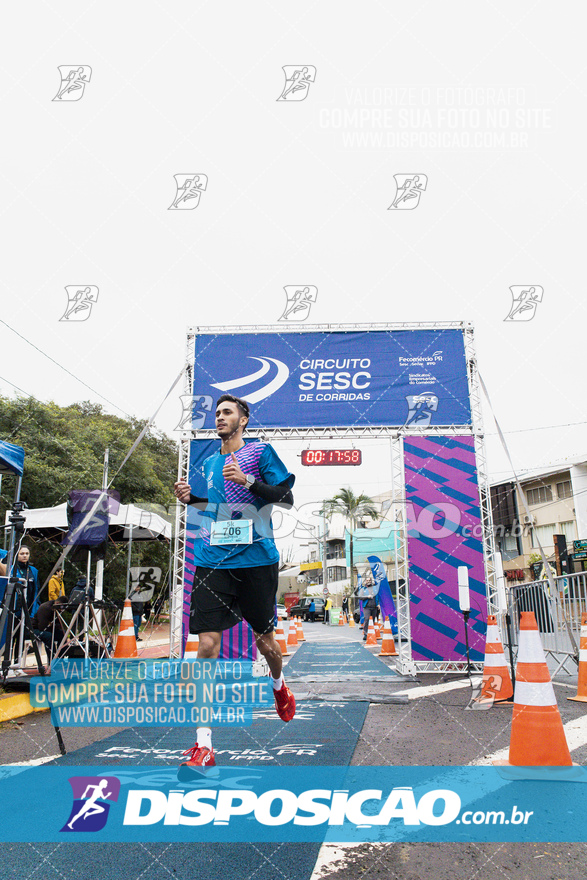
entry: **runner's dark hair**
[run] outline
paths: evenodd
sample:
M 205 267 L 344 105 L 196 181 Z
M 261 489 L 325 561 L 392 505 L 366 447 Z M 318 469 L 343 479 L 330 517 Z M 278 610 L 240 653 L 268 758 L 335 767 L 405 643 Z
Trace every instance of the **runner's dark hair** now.
M 222 394 L 218 399 L 216 403 L 217 408 L 221 403 L 226 401 L 231 402 L 236 404 L 239 410 L 240 414 L 248 419 L 250 418 L 250 412 L 248 404 L 243 400 L 232 395 L 228 394 Z

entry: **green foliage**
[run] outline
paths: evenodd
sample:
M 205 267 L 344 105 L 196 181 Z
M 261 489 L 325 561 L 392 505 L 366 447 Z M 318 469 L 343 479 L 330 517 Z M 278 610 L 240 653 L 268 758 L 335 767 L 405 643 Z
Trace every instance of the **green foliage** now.
M 71 489 L 88 490 L 101 488 L 105 448 L 109 448 L 109 480 L 113 477 L 146 422 L 133 419 L 126 419 L 103 412 L 102 406 L 86 401 L 63 408 L 52 402 L 44 403 L 32 398 L 10 399 L 0 397 L 0 439 L 22 446 L 26 451 L 21 496 L 29 508 L 50 507 L 65 502 Z M 148 433 L 113 482 L 112 488 L 120 494 L 121 503 L 151 506 L 156 503 L 168 511 L 175 503 L 172 489 L 177 473 L 177 445 L 163 434 Z M 127 545 L 110 543 L 105 563 L 104 582 L 105 592 L 113 598 L 125 595 Z M 169 550 L 166 544 L 153 541 L 133 544 L 132 565 L 157 565 L 167 571 Z M 59 547 L 46 541 L 34 542 L 27 538 L 25 542 L 32 548 L 31 561 L 40 571 L 40 583 L 45 580 L 59 554 Z M 78 558 L 67 557 L 65 582 L 68 593 L 80 574 L 85 575 L 85 553 L 78 552 Z M 0 515 L 4 523 L 6 510 L 10 508 L 14 492 L 14 477 L 3 476 L 0 500 Z
M 342 489 L 330 499 L 324 500 L 322 505 L 327 517 L 336 511 L 344 515 L 351 523 L 352 528 L 356 527 L 356 521 L 362 518 L 368 516 L 376 520 L 379 518 L 379 513 L 372 499 L 363 493 L 359 495 L 355 495 L 351 488 L 347 487 Z
M 354 567 L 353 534 L 357 521 L 367 516 L 378 521 L 380 515 L 372 498 L 363 493 L 355 495 L 351 487 L 340 489 L 338 493 L 331 498 L 322 501 L 322 509 L 326 516 L 330 516 L 336 512 L 341 513 L 350 523 L 350 573 L 351 595 L 354 591 Z

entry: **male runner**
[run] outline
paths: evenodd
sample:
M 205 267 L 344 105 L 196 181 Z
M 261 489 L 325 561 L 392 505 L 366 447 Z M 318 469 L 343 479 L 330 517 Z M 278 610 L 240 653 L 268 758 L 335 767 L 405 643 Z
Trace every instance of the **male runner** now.
M 293 505 L 291 489 L 295 480 L 269 444 L 260 442 L 245 443 L 243 436 L 250 414 L 247 402 L 226 393 L 217 400 L 216 429 L 222 446 L 202 464 L 202 474 L 208 486 L 208 498 L 193 496 L 189 485 L 181 480 L 173 487 L 179 500 L 190 504 L 207 502 L 210 516 L 194 544 L 195 573 L 191 599 L 190 632 L 199 635 L 198 658 L 218 658 L 222 632 L 245 619 L 253 629 L 258 650 L 266 659 L 270 669 L 277 712 L 283 721 L 290 721 L 295 715 L 295 699 L 283 679 L 281 650 L 274 636 L 275 599 L 278 583 L 279 554 L 272 537 L 263 537 L 258 530 L 267 532 L 259 521 L 269 524 L 266 507 L 272 504 Z M 184 753 L 189 758 L 180 766 L 180 778 L 188 778 L 192 771 L 205 772 L 216 764 L 211 741 L 211 728 L 198 726 L 196 744 Z M 233 524 L 239 524 L 243 542 L 226 543 L 226 534 L 234 534 Z M 250 512 L 262 511 L 262 517 L 247 518 L 247 506 Z M 250 528 L 252 532 L 252 543 L 244 542 Z

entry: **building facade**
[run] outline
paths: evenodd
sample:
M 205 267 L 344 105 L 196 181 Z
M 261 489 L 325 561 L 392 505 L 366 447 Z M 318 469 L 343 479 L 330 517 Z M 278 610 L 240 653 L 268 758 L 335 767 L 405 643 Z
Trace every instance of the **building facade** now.
M 539 543 L 555 571 L 560 550 L 565 544 L 575 572 L 585 570 L 585 561 L 578 556 L 575 560 L 573 542 L 587 538 L 587 461 L 580 459 L 571 463 L 530 472 L 519 478 L 526 502 L 512 480 L 491 483 L 491 505 L 496 548 L 501 551 L 504 571 L 509 581 L 530 581 L 534 579 L 534 572 L 530 565 L 539 555 Z M 560 542 L 554 536 L 562 536 L 565 542 Z M 558 555 L 555 540 L 559 547 Z

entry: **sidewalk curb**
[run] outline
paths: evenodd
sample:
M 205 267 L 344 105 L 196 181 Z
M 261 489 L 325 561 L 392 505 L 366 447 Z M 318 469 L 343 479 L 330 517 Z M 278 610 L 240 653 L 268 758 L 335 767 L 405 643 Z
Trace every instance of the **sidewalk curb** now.
M 28 691 L 27 693 L 9 694 L 0 696 L 0 723 L 17 719 L 36 712 L 47 712 L 48 708 L 35 707 L 31 706 Z

